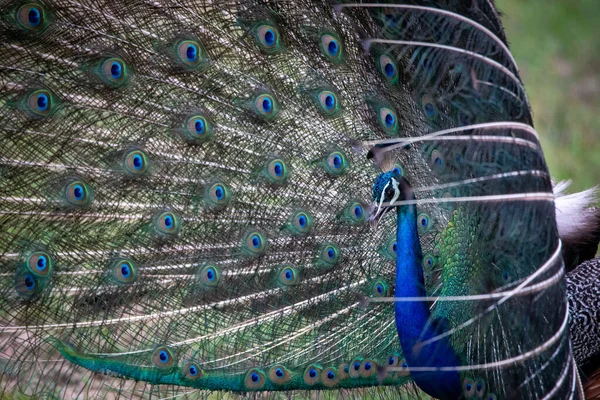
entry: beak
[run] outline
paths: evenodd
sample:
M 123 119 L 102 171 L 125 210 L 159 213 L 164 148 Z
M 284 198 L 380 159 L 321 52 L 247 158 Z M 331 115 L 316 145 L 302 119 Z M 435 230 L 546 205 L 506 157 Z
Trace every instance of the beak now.
M 393 208 L 391 207 L 378 205 L 376 202 L 373 202 L 369 219 L 369 224 L 370 222 L 371 227 L 375 228 L 385 213 L 386 213 Z

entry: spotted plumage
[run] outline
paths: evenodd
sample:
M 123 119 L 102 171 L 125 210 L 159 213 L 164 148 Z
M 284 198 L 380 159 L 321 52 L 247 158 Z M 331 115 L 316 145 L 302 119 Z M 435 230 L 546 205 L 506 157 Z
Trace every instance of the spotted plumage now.
M 523 87 L 492 1 L 408 1 L 404 4 L 362 4 L 315 1 L 218 1 L 0 0 L 0 269 L 0 396 L 75 398 L 168 398 L 294 396 L 420 398 L 424 392 L 442 398 L 562 398 L 580 396 L 568 335 L 564 277 L 550 181 Z

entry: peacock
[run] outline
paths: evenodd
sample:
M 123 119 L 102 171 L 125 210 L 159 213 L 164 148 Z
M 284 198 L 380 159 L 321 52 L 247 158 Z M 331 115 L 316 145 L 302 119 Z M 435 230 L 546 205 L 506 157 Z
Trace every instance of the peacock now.
M 304 0 L 0 0 L 0 398 L 230 398 L 234 397 L 508 399 L 583 399 L 578 364 L 591 363 L 599 348 L 592 318 L 600 293 L 585 281 L 600 265 L 589 259 L 600 224 L 588 200 L 575 202 L 587 227 L 581 238 L 557 226 L 559 211 L 524 87 L 493 0 L 412 0 L 380 3 Z M 568 283 L 562 252 L 570 259 Z

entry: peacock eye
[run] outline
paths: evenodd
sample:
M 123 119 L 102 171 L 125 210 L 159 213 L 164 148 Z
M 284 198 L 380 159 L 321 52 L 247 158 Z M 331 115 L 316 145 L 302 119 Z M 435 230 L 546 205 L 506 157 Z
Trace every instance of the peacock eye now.
M 389 187 L 385 190 L 385 194 L 386 198 L 393 198 L 394 194 L 395 194 L 395 190 L 393 188 Z

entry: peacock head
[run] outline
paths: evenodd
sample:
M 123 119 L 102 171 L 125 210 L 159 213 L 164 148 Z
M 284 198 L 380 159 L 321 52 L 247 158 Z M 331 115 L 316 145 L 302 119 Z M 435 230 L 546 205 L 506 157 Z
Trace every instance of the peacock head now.
M 414 199 L 413 191 L 411 186 L 405 178 L 401 175 L 401 171 L 396 167 L 390 171 L 380 174 L 375 181 L 372 191 L 373 207 L 375 211 L 371 213 L 370 222 L 375 226 L 385 213 L 395 207 L 394 203 L 398 201 Z

